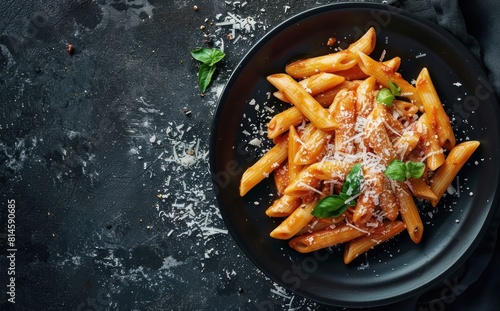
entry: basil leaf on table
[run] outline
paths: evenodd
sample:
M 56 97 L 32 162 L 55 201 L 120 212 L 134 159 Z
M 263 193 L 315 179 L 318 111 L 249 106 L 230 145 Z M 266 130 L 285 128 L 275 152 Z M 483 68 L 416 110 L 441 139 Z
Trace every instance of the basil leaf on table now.
M 216 48 L 200 48 L 192 51 L 191 52 L 192 57 L 202 63 L 198 73 L 198 81 L 200 89 L 204 93 L 211 81 L 213 75 L 216 69 L 216 63 L 220 62 L 225 56 L 225 53 L 220 50 Z
M 221 50 L 213 48 L 201 48 L 191 51 L 191 53 L 192 57 L 197 60 L 203 63 L 203 64 L 207 64 L 211 66 L 223 59 L 225 55 Z
M 205 64 L 202 64 L 199 70 L 198 76 L 198 80 L 199 86 L 202 92 L 205 92 L 210 82 L 214 72 L 215 72 L 216 67 Z

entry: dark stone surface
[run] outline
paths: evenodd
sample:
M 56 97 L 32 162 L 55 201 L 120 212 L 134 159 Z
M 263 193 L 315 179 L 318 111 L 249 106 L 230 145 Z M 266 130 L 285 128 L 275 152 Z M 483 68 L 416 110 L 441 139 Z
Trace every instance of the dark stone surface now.
M 208 166 L 209 131 L 218 96 L 234 67 L 256 41 L 269 29 L 292 15 L 331 1 L 272 1 L 96 0 L 17 1 L 7 0 L 0 3 L 0 164 L 1 235 L 2 255 L 0 259 L 1 310 L 338 310 L 320 305 L 284 290 L 256 269 L 238 248 L 226 230 L 215 203 Z M 190 57 L 189 51 L 200 46 L 219 46 L 223 41 L 226 56 L 206 94 L 200 96 L 196 75 L 199 64 Z M 8 200 L 15 200 L 16 305 L 7 302 L 6 286 L 9 282 L 6 222 Z M 214 24 L 230 14 L 253 17 L 256 23 L 252 32 L 236 31 L 237 39 L 228 40 L 229 28 Z M 74 46 L 74 54 L 67 53 L 67 44 Z

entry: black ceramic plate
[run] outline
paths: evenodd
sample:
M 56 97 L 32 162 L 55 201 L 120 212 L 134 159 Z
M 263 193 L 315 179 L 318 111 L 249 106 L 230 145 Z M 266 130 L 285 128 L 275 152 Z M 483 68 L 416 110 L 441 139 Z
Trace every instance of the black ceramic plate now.
M 499 112 L 498 105 L 482 69 L 474 57 L 451 35 L 433 24 L 392 8 L 381 5 L 357 4 L 334 4 L 306 11 L 279 25 L 259 41 L 236 68 L 221 97 L 214 120 L 211 143 L 211 170 L 222 216 L 230 232 L 240 247 L 259 269 L 280 285 L 298 294 L 326 304 L 341 306 L 372 306 L 386 304 L 407 298 L 442 282 L 470 256 L 487 227 L 498 202 L 499 156 Z M 285 107 L 268 94 L 275 90 L 266 80 L 267 75 L 284 71 L 285 64 L 299 57 L 312 56 L 333 52 L 332 48 L 326 44 L 329 37 L 336 37 L 343 48 L 358 38 L 372 25 L 377 31 L 377 46 L 372 55 L 376 59 L 386 50 L 385 60 L 397 55 L 402 58 L 400 71 L 407 80 L 415 79 L 423 66 L 428 68 L 448 113 L 452 117 L 458 140 L 479 140 L 482 144 L 462 171 L 454 185 L 460 189 L 460 195 L 447 195 L 435 210 L 421 203 L 421 212 L 425 227 L 423 239 L 417 246 L 404 234 L 372 250 L 348 265 L 343 264 L 341 247 L 306 255 L 300 254 L 289 248 L 287 242 L 271 239 L 269 234 L 282 220 L 268 218 L 263 212 L 276 196 L 270 177 L 242 198 L 238 194 L 239 181 L 243 171 L 255 161 L 269 145 L 264 131 L 269 115 Z M 263 145 L 255 147 L 260 140 Z

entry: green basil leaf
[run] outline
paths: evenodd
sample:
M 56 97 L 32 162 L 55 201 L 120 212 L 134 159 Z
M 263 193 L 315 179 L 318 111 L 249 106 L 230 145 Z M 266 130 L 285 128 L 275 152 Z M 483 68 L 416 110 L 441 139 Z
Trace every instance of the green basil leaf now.
M 197 60 L 205 64 L 208 64 L 211 60 L 211 49 L 204 48 L 200 48 L 192 51 L 191 52 L 192 57 Z
M 380 103 L 386 106 L 391 107 L 395 98 L 395 97 L 389 89 L 385 88 L 383 88 L 377 93 L 376 100 Z
M 215 49 L 211 49 L 210 53 L 211 52 L 209 65 L 214 65 L 220 61 L 225 57 L 225 53 L 218 49 L 213 48 Z
M 386 168 L 384 174 L 388 177 L 394 180 L 401 181 L 403 181 L 407 179 L 407 174 L 406 176 L 407 171 L 407 167 L 405 163 L 399 160 L 393 160 Z
M 202 64 L 199 70 L 198 77 L 199 86 L 201 90 L 203 94 L 210 83 L 214 72 L 215 72 L 216 67 L 205 64 Z
M 359 192 L 354 195 L 348 195 L 344 193 L 340 193 L 339 196 L 343 201 L 344 203 L 347 207 L 352 206 L 354 206 L 356 203 L 355 199 L 351 199 L 351 198 L 359 193 Z M 350 199 L 352 200 L 349 200 Z
M 407 170 L 411 178 L 415 178 L 416 179 L 420 178 L 423 174 L 425 169 L 425 164 L 422 162 L 411 162 L 411 161 L 406 164 L 407 168 Z
M 355 164 L 347 176 L 341 191 L 338 195 L 333 195 L 325 197 L 318 202 L 311 214 L 319 218 L 338 217 L 350 207 L 355 205 L 355 199 L 350 199 L 359 194 L 361 190 L 361 185 L 364 179 L 363 174 L 362 167 L 360 163 Z
M 389 88 L 391 92 L 394 96 L 397 96 L 401 94 L 401 89 L 397 84 L 390 81 L 388 83 Z
M 215 64 L 222 60 L 226 55 L 220 50 L 216 48 L 200 48 L 192 51 L 191 52 L 192 57 L 198 61 L 202 62 L 198 75 L 198 81 L 201 90 L 203 94 L 206 90 L 206 89 L 210 83 L 214 72 L 216 68 Z
M 212 66 L 221 60 L 225 57 L 225 53 L 224 53 L 220 50 L 216 48 L 201 48 L 191 51 L 191 53 L 192 57 L 197 60 L 205 64 Z
M 333 195 L 322 198 L 317 204 L 311 214 L 319 218 L 337 217 L 343 213 L 348 207 L 345 203 L 345 199 L 338 195 Z
M 353 196 L 359 193 L 360 192 L 361 184 L 363 181 L 363 173 L 361 164 L 357 163 L 352 167 L 350 172 L 346 177 L 346 179 L 342 188 L 341 193 L 345 194 L 349 197 Z

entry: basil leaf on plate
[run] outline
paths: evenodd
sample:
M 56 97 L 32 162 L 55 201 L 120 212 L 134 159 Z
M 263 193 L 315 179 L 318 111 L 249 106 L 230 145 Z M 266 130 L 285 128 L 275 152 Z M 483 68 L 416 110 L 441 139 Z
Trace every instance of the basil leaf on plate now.
M 390 89 L 386 88 L 382 88 L 377 94 L 376 99 L 378 102 L 386 106 L 391 107 L 395 98 Z
M 337 196 L 337 194 L 328 196 L 325 197 L 318 202 L 311 214 L 319 218 L 337 217 L 346 211 L 349 206 L 355 205 L 355 201 L 354 198 L 360 193 L 363 180 L 362 166 L 359 163 L 354 165 L 350 172 L 347 176 L 341 191 Z

